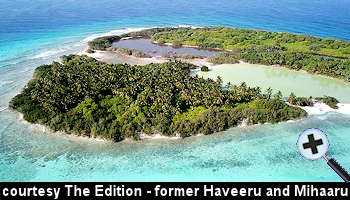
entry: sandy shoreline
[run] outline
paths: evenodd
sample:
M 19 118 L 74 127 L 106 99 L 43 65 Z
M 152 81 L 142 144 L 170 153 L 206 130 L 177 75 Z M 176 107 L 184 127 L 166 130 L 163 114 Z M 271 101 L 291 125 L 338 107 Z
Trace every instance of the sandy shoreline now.
M 222 52 L 227 51 L 233 51 L 229 49 L 213 48 L 205 48 L 203 49 L 205 50 L 220 51 Z M 198 46 L 190 45 L 186 45 L 182 44 L 180 47 L 187 48 L 191 48 L 202 49 L 204 48 L 201 48 Z M 163 45 L 169 46 L 173 46 L 173 43 L 162 43 L 160 44 L 159 42 L 155 41 L 150 41 L 154 44 Z
M 81 139 L 86 141 L 105 142 L 114 142 L 111 140 L 105 139 L 98 136 L 94 137 L 83 136 L 75 134 L 68 134 L 63 131 L 54 131 L 44 125 L 38 124 L 37 123 L 33 124 L 27 121 L 23 118 L 23 114 L 16 111 L 18 114 L 17 120 L 21 123 L 27 124 L 33 129 L 38 130 L 44 133 L 61 136 L 71 139 L 75 140 L 76 139 Z M 350 115 L 350 104 L 338 103 L 338 109 L 334 109 L 323 103 L 316 102 L 313 106 L 297 106 L 304 110 L 308 113 L 308 116 L 317 115 L 321 115 L 325 114 L 329 112 L 335 112 Z M 179 135 L 171 136 L 167 136 L 156 133 L 151 135 L 147 135 L 142 133 L 138 136 L 140 136 L 140 140 L 144 140 L 175 139 L 180 139 L 183 138 Z M 230 129 L 236 128 L 253 127 L 251 126 L 266 125 L 271 123 L 261 123 L 249 125 L 247 121 L 245 120 L 238 125 L 234 127 L 230 127 Z M 304 119 L 297 119 L 295 120 L 291 120 L 280 122 L 278 123 L 293 123 Z M 197 136 L 201 136 L 204 134 L 198 134 L 190 137 Z M 131 138 L 126 138 L 125 141 L 131 140 Z
M 100 61 L 110 63 L 114 63 L 109 60 L 111 55 L 113 55 L 117 57 L 115 58 L 123 59 L 124 62 L 119 62 L 122 63 L 135 64 L 135 62 L 140 65 L 146 65 L 152 63 L 164 63 L 169 61 L 169 59 L 159 56 L 148 58 L 141 58 L 133 56 L 125 55 L 121 55 L 115 52 L 111 51 L 104 51 L 96 50 L 94 53 L 80 52 L 79 55 L 86 55 L 90 57 L 92 57 Z M 194 59 L 177 59 L 181 61 L 189 63 L 199 66 L 204 66 L 202 65 L 209 66 L 214 66 L 213 64 L 207 61 L 207 58 L 198 58 Z
M 66 137 L 70 139 L 81 139 L 87 141 L 107 142 L 111 142 L 110 140 L 104 139 L 100 137 L 93 137 L 83 136 L 75 134 L 67 134 L 66 132 L 62 131 L 55 131 L 44 125 L 43 125 L 36 123 L 31 123 L 25 120 L 22 113 L 16 111 L 17 115 L 17 121 L 24 124 L 28 124 L 31 129 L 38 130 L 44 133 L 46 133 L 52 135 L 57 135 Z
M 22 113 L 15 111 L 17 114 L 17 121 L 20 123 L 27 124 L 31 129 L 40 131 L 44 133 L 56 136 L 64 137 L 75 140 L 77 140 L 75 139 L 87 141 L 104 142 L 114 142 L 111 140 L 105 139 L 98 136 L 94 137 L 91 137 L 74 134 L 73 133 L 69 134 L 63 131 L 55 131 L 44 125 L 43 125 L 36 123 L 31 123 L 25 120 Z M 182 138 L 178 135 L 174 136 L 167 136 L 159 134 L 148 135 L 140 133 L 140 140 L 144 140 L 153 139 L 157 140 L 158 139 L 180 139 Z M 125 141 L 132 140 L 131 138 L 125 138 Z M 197 135 L 195 136 L 199 136 L 201 135 Z
M 159 134 L 148 135 L 144 134 L 140 134 L 140 138 L 141 140 L 150 139 L 181 139 L 181 137 L 177 135 L 175 136 L 167 136 Z
M 343 114 L 349 114 L 350 116 L 350 104 L 340 103 L 337 104 L 338 108 L 339 109 L 334 109 L 323 103 L 316 102 L 313 106 L 307 106 L 301 107 L 303 106 L 297 106 L 304 110 L 310 115 L 321 115 L 330 112 L 337 112 Z

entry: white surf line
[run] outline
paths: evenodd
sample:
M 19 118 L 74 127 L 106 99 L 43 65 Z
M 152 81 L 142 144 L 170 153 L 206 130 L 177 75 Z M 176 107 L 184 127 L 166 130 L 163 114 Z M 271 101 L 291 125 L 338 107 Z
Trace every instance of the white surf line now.
M 350 114 L 350 104 L 340 103 L 337 104 L 338 108 L 339 109 L 334 109 L 323 103 L 316 102 L 313 106 L 297 106 L 304 110 L 310 115 L 321 115 L 330 112 L 336 112 L 344 114 Z
M 0 107 L 0 112 L 7 110 L 9 108 L 6 106 L 2 106 L 4 107 Z

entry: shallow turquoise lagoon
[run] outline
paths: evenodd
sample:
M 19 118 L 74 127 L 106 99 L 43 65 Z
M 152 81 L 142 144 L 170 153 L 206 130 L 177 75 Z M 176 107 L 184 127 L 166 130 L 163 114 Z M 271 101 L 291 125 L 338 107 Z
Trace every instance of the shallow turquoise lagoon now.
M 50 134 L 40 131 L 35 127 L 17 120 L 15 114 L 7 113 L 6 118 L 1 114 L 1 133 L 0 160 L 0 180 L 5 181 L 342 181 L 339 177 L 333 172 L 323 160 L 311 161 L 302 158 L 297 151 L 295 144 L 299 133 L 308 127 L 318 127 L 326 131 L 331 142 L 329 155 L 334 157 L 345 167 L 349 168 L 350 136 L 350 116 L 334 113 L 311 117 L 302 121 L 234 128 L 226 131 L 207 136 L 200 136 L 181 139 L 163 139 L 134 142 L 128 141 L 119 143 L 99 142 L 79 138 Z M 5 125 L 3 121 L 12 121 Z
M 237 84 L 244 82 L 249 86 L 255 87 L 259 86 L 264 91 L 271 86 L 275 93 L 280 90 L 284 96 L 288 96 L 292 91 L 298 96 L 311 97 L 309 96 L 317 97 L 321 97 L 325 95 L 336 97 L 340 102 L 350 103 L 350 83 L 335 79 L 307 73 L 294 71 L 285 68 L 261 65 L 247 64 L 230 64 L 228 65 L 220 65 L 211 67 L 209 72 L 199 72 L 198 75 L 216 80 L 219 75 L 223 80 L 224 84 L 230 83 Z

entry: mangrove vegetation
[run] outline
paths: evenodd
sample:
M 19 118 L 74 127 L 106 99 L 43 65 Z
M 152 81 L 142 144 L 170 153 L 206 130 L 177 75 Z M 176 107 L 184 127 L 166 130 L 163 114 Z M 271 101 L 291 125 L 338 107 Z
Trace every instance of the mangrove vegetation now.
M 150 58 L 152 57 L 148 54 L 147 54 L 140 50 L 132 48 L 125 48 L 115 47 L 111 47 L 110 50 L 120 54 L 123 55 L 132 56 L 142 58 Z

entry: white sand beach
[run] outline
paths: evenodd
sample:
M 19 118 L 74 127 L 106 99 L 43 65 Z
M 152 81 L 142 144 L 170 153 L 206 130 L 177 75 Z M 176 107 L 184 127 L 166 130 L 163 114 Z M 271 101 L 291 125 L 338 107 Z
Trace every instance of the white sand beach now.
M 141 140 L 148 139 L 181 139 L 181 137 L 179 136 L 166 136 L 159 134 L 148 135 L 144 134 L 140 134 L 140 138 Z
M 350 104 L 338 103 L 338 109 L 334 109 L 330 107 L 324 103 L 323 103 L 318 102 L 313 105 L 315 106 L 298 106 L 301 108 L 306 111 L 309 115 L 319 115 L 324 114 L 328 112 L 336 112 L 344 114 L 350 114 Z

